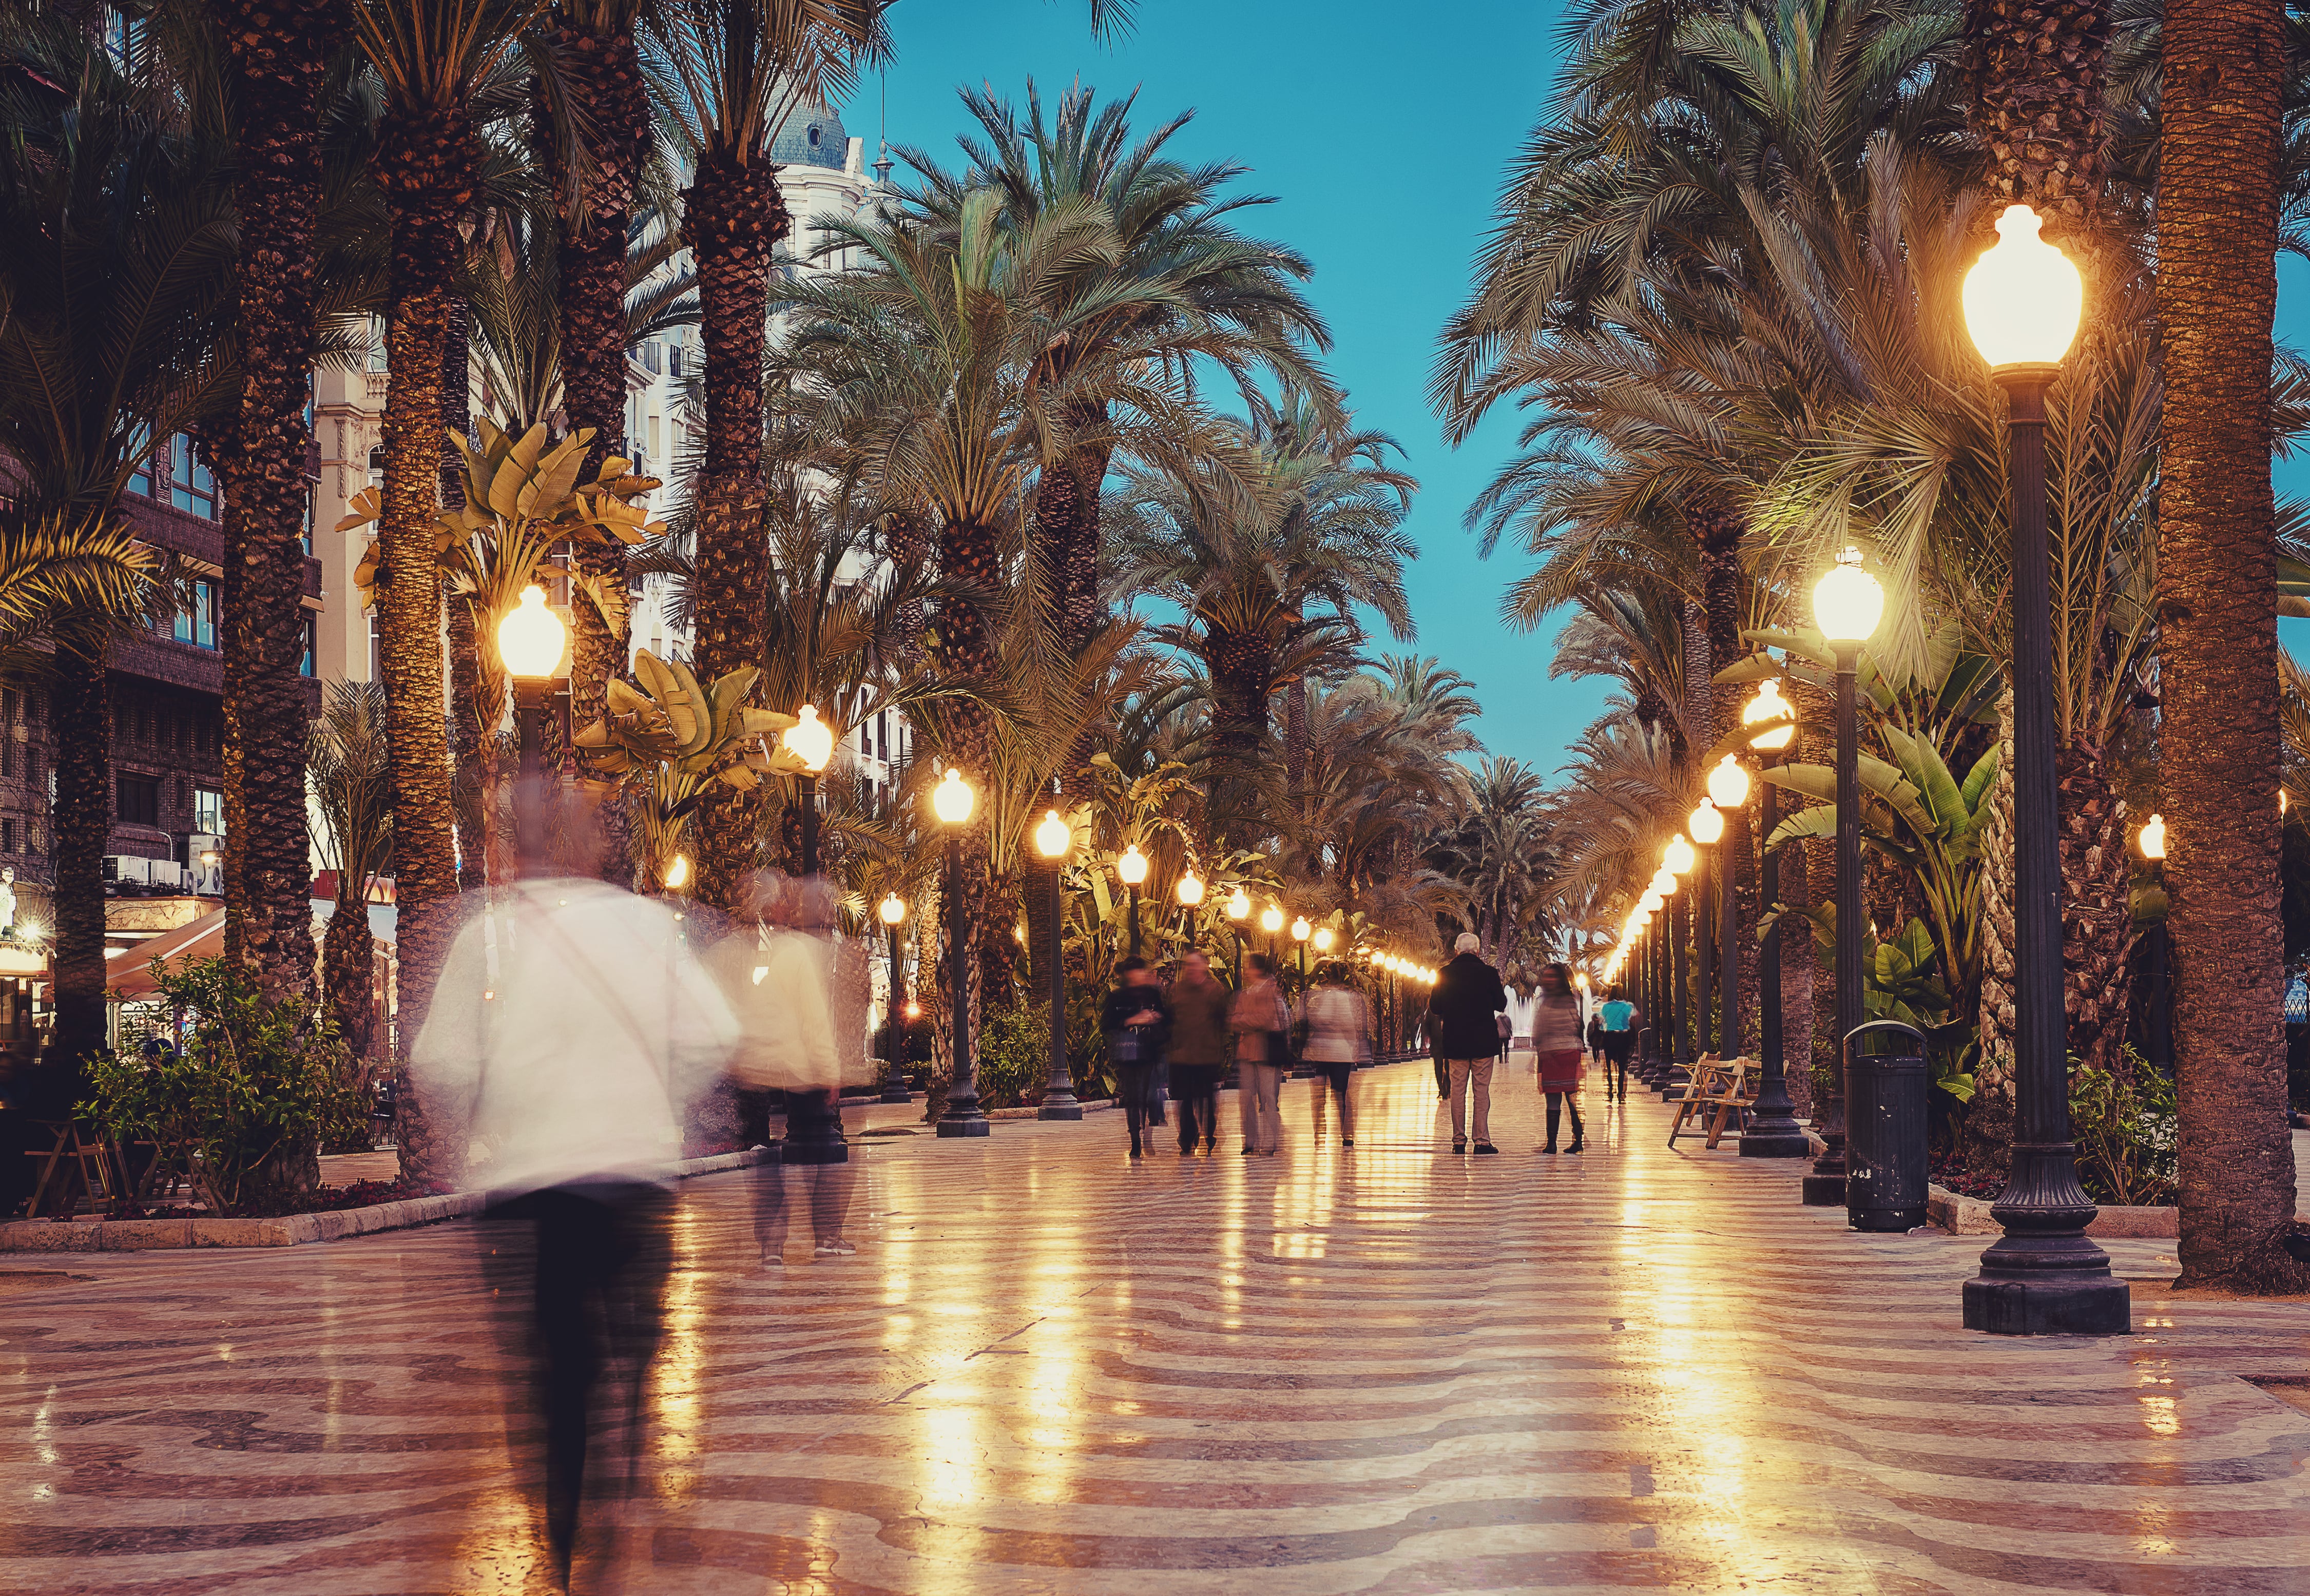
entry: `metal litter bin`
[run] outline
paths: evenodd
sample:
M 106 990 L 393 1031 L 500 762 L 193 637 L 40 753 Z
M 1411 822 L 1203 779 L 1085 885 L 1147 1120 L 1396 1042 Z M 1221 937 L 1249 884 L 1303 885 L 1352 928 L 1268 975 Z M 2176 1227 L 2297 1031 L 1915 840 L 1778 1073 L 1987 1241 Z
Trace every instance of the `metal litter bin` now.
M 1858 1231 L 1880 1233 L 1906 1232 L 1928 1222 L 1927 1106 L 1930 1081 L 1925 1036 L 1915 1028 L 1899 1021 L 1881 1020 L 1861 1025 L 1846 1035 L 1844 1045 L 1848 1129 L 1846 1199 L 1849 1225 Z M 1871 1043 L 1893 1045 L 1885 1052 L 1870 1052 Z

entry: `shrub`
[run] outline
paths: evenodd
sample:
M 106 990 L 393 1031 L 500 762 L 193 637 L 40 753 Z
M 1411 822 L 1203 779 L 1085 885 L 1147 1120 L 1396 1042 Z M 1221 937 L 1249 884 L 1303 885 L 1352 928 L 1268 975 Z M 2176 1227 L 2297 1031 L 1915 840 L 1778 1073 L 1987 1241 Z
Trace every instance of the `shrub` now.
M 1039 1101 L 1048 1077 L 1049 1039 L 1047 1009 L 1033 1004 L 988 1013 L 981 1022 L 977 1064 L 977 1084 L 981 1104 L 987 1108 L 1016 1106 Z
M 2080 1065 L 2071 1075 L 2071 1116 L 2081 1181 L 2097 1203 L 2155 1206 L 2173 1204 L 2177 1193 L 2177 1124 L 2173 1081 L 2148 1065 L 2130 1047 L 2125 1050 L 2126 1069 L 2118 1073 Z
M 213 1211 L 234 1212 L 258 1196 L 257 1173 L 270 1159 L 323 1143 L 342 1144 L 360 1133 L 368 1108 L 362 1095 L 341 1084 L 344 1054 L 333 1020 L 320 1002 L 273 1001 L 258 992 L 247 969 L 221 958 L 159 969 L 162 996 L 192 1027 L 181 1051 L 152 1061 L 103 1054 L 90 1065 L 91 1092 L 76 1110 L 124 1145 L 147 1140 L 166 1147 L 188 1141 L 200 1155 L 199 1179 Z

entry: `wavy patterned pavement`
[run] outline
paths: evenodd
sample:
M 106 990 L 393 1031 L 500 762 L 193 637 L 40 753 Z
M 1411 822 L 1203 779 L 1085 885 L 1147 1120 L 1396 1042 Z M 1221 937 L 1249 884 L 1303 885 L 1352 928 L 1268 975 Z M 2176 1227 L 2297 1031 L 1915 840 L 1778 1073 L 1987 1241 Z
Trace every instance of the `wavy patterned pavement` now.
M 1667 1586 L 1690 1591 L 2298 1592 L 2310 1589 L 2309 1417 L 2241 1376 L 2310 1385 L 2310 1305 L 2179 1302 L 2138 1284 L 2132 1338 L 2018 1342 L 1963 1333 L 1957 1294 L 1982 1238 L 1862 1237 L 1795 1202 L 1794 1168 L 1664 1145 L 1667 1112 L 1654 1101 L 1595 1115 L 1589 1154 L 1539 1157 L 1531 1076 L 1505 1086 L 1496 1159 L 1448 1157 L 1424 1065 L 1363 1074 L 1359 1147 L 1313 1146 L 1307 1083 L 1290 1083 L 1282 1156 L 1125 1163 L 1113 1115 L 1063 1126 L 1005 1122 L 984 1142 L 894 1134 L 862 1141 L 853 1258 L 765 1271 L 755 1263 L 745 1175 L 705 1177 L 682 1190 L 670 1345 L 650 1387 L 649 1489 L 580 1566 L 578 1590 L 685 1592 L 1394 1593 Z M 529 1512 L 514 1491 L 471 1227 L 256 1253 L 89 1255 L 71 1277 L 0 1272 L 0 1592 L 320 1595 L 545 1591 Z M 2169 1243 L 2115 1242 L 2122 1266 L 2145 1282 L 2170 1273 Z

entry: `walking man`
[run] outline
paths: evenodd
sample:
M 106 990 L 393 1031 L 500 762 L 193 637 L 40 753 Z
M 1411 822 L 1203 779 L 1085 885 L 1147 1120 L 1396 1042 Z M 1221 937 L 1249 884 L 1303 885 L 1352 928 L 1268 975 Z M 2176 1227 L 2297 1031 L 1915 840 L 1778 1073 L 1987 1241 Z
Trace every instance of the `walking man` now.
M 1189 950 L 1183 958 L 1179 976 L 1170 990 L 1172 1022 L 1168 1057 L 1173 1093 L 1178 1113 L 1178 1146 L 1182 1156 L 1193 1156 L 1200 1141 L 1206 1154 L 1216 1152 L 1219 1088 L 1226 1068 L 1230 993 L 1211 972 L 1209 958 L 1201 950 Z
M 1481 959 L 1480 939 L 1472 932 L 1463 932 L 1455 941 L 1455 952 L 1432 990 L 1429 1007 L 1436 1031 L 1437 1052 L 1446 1067 L 1452 1115 L 1455 1153 L 1468 1150 L 1467 1097 L 1472 1082 L 1475 1153 L 1497 1154 L 1489 1134 L 1490 1083 L 1500 1043 L 1497 1018 L 1507 1007 L 1507 996 L 1497 968 Z
M 1131 956 L 1118 966 L 1121 984 L 1107 994 L 1102 1006 L 1101 1027 L 1107 1037 L 1109 1058 L 1115 1068 L 1130 1138 L 1129 1158 L 1142 1157 L 1142 1128 L 1148 1134 L 1161 1123 L 1162 1109 L 1153 1092 L 1170 1025 L 1170 1011 L 1151 967 L 1144 958 Z
M 1608 1102 L 1616 1096 L 1624 1103 L 1627 1099 L 1627 1073 L 1637 1037 L 1635 1027 L 1637 1011 L 1635 1005 L 1625 999 L 1624 987 L 1617 983 L 1611 987 L 1607 1000 L 1597 1011 L 1603 1029 L 1604 1064 Z

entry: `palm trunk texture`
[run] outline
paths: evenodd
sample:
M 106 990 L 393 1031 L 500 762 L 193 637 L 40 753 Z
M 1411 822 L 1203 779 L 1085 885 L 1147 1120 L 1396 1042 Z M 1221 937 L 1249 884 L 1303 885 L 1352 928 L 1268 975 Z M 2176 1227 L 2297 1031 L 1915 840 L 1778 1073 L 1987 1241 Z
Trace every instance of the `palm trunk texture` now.
M 325 993 L 344 1045 L 356 1060 L 373 1059 L 378 1047 L 373 995 L 375 944 L 369 924 L 366 897 L 369 882 L 357 872 L 342 871 L 335 906 L 322 941 L 322 961 Z
M 2058 756 L 2059 840 L 2063 930 L 2064 1003 L 2070 1052 L 2079 1064 L 2121 1072 L 2130 1012 L 2132 950 L 2134 938 L 2130 891 L 2132 869 L 2127 852 L 2126 806 L 2112 784 L 2104 751 L 2098 745 L 2080 738 L 2071 740 Z
M 443 672 L 442 586 L 435 546 L 443 430 L 443 357 L 456 264 L 462 246 L 456 225 L 473 197 L 480 150 L 465 110 L 395 108 L 383 118 L 372 172 L 385 197 L 391 238 L 380 594 L 380 664 L 387 692 L 393 771 L 400 1046 L 404 1053 L 419 1032 L 459 919 Z M 446 1184 L 459 1175 L 460 1128 L 430 1123 L 414 1093 L 404 1090 L 403 1174 L 420 1184 Z
M 2025 203 L 2047 220 L 2047 238 L 2091 230 L 2102 182 L 2101 108 L 2108 25 L 2107 0 L 1967 0 L 1963 60 L 1970 84 L 1969 119 L 1976 140 L 1989 157 L 1988 186 L 2000 203 L 1984 214 L 1984 226 L 2003 204 Z
M 79 1097 L 84 1064 L 106 1042 L 103 857 L 113 809 L 109 760 L 113 725 L 101 637 L 59 640 L 52 707 L 55 792 L 50 821 L 55 868 L 53 955 L 55 1028 L 50 1051 L 70 1080 L 72 1099 Z
M 313 226 L 321 198 L 320 102 L 331 56 L 342 41 L 343 21 L 337 6 L 282 0 L 208 0 L 209 17 L 228 50 L 237 161 L 238 316 L 242 377 L 239 411 L 214 453 L 221 490 L 223 869 L 228 955 L 247 963 L 263 991 L 276 996 L 309 994 L 314 979 L 305 760 L 308 714 L 303 677 L 303 525 L 308 503 L 306 398 L 315 331 Z
M 1255 818 L 1259 762 L 1264 754 L 1269 731 L 1269 704 L 1265 687 L 1268 655 L 1260 639 L 1212 629 L 1209 666 L 1215 695 L 1210 787 L 1207 797 L 1215 835 L 1226 847 L 1245 846 L 1250 835 L 1246 823 Z
M 486 885 L 491 817 L 494 812 L 493 759 L 489 759 L 503 703 L 491 705 L 484 683 L 491 678 L 481 651 L 493 644 L 466 596 L 449 596 L 447 607 L 451 707 L 452 799 L 459 838 L 458 882 L 461 890 L 476 890 Z M 471 435 L 469 308 L 453 296 L 443 341 L 442 394 L 444 430 L 439 492 L 443 509 L 453 510 L 465 507 L 462 456 L 448 434 Z
M 767 490 L 761 473 L 762 426 L 761 375 L 766 334 L 767 289 L 775 247 L 791 224 L 767 158 L 746 164 L 716 149 L 701 157 L 686 199 L 683 229 L 697 264 L 705 357 L 706 450 L 697 488 L 694 667 L 706 681 L 763 660 L 769 561 L 761 514 Z M 761 798 L 716 784 L 697 813 L 696 895 L 713 906 L 734 910 L 742 884 L 759 862 Z
M 1712 673 L 1727 669 L 1749 652 L 1741 638 L 1745 609 L 1741 548 L 1746 525 L 1739 515 L 1723 510 L 1687 513 L 1688 526 L 1699 543 Z M 1757 1041 L 1759 886 L 1758 846 L 1750 832 L 1751 809 L 1726 815 L 1726 829 L 1720 854 L 1732 875 L 1736 898 L 1735 948 L 1719 955 L 1737 958 L 1737 986 L 1742 1001 L 1744 1053 Z M 1719 738 L 1738 727 L 1752 687 L 1736 683 L 1715 684 L 1712 691 L 1713 724 Z
M 938 648 L 934 663 L 946 683 L 966 694 L 986 689 L 999 667 L 991 619 L 967 594 L 997 592 L 1003 578 L 1000 542 L 993 526 L 949 520 L 942 526 L 938 551 L 941 574 L 953 593 L 941 602 L 937 625 Z M 1015 915 L 1005 919 L 995 898 L 990 846 L 983 819 L 973 823 L 962 837 L 962 879 L 965 893 L 965 945 L 970 951 L 969 1035 L 977 1037 L 989 998 L 1007 992 L 1015 944 L 989 949 L 989 941 L 998 937 L 1008 945 Z M 992 761 L 992 712 L 982 699 L 959 696 L 945 711 L 947 758 L 982 790 Z
M 1976 1068 L 1976 1090 L 1964 1121 L 1964 1156 L 1969 1172 L 1984 1189 L 2002 1189 L 2009 1175 L 2015 1114 L 2013 1064 L 2017 1023 L 2014 1002 L 2015 963 L 2012 752 L 2013 700 L 2010 686 L 1999 695 L 1999 767 L 1985 802 L 1986 819 L 1980 834 L 1982 912 L 1982 979 L 1978 1003 L 1980 1057 Z
M 2159 178 L 2159 302 L 2165 369 L 2158 585 L 2166 805 L 2180 1134 L 2180 1284 L 2262 1292 L 2310 1290 L 2310 1271 L 2287 1258 L 2279 1242 L 2295 1210 L 2295 1170 L 2287 1117 L 2280 875 L 2271 372 L 2281 99 L 2287 74 L 2286 11 L 2280 0 L 2171 0 L 2166 8 Z

